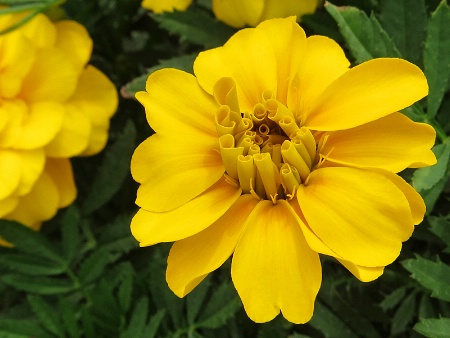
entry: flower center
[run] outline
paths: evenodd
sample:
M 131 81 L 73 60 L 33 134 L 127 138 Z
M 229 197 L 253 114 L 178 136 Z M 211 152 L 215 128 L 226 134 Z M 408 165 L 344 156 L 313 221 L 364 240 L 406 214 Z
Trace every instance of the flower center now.
M 292 199 L 295 195 L 298 186 L 306 181 L 313 167 L 319 162 L 320 156 L 317 155 L 315 138 L 309 129 L 301 125 L 300 118 L 284 105 L 275 99 L 270 91 L 263 92 L 261 102 L 256 104 L 251 111 L 241 112 L 237 98 L 235 83 L 231 78 L 221 78 L 214 87 L 214 96 L 217 102 L 221 105 L 217 111 L 215 117 L 216 128 L 219 136 L 219 149 L 225 167 L 227 182 L 241 187 L 244 194 L 252 194 L 255 198 L 271 200 L 275 204 L 278 199 Z

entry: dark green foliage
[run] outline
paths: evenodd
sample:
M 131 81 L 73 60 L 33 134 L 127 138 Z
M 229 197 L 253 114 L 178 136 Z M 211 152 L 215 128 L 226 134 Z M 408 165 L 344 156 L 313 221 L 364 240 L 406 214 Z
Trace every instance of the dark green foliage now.
M 94 157 L 72 159 L 79 193 L 77 200 L 36 232 L 13 222 L 0 220 L 0 237 L 15 243 L 15 248 L 0 248 L 0 338 L 46 337 L 91 338 L 108 337 L 131 338 L 247 338 L 291 338 L 360 337 L 365 338 L 450 337 L 450 187 L 449 183 L 450 129 L 450 11 L 446 0 L 338 0 L 303 18 L 301 23 L 308 35 L 317 34 L 327 35 L 339 42 L 354 65 L 376 57 L 402 57 L 420 66 L 428 78 L 430 92 L 429 97 L 402 112 L 414 120 L 433 124 L 438 134 L 434 149 L 439 162 L 434 166 L 405 172 L 404 176 L 424 196 L 428 215 L 404 246 L 397 263 L 390 264 L 381 278 L 369 283 L 361 283 L 341 266 L 327 257 L 323 257 L 323 283 L 315 304 L 314 316 L 309 323 L 302 325 L 289 324 L 281 315 L 269 323 L 255 324 L 247 317 L 231 280 L 229 262 L 208 277 L 183 300 L 171 293 L 165 280 L 165 272 L 170 244 L 162 244 L 149 248 L 139 248 L 129 229 L 130 220 L 138 208 L 134 204 L 137 186 L 129 172 L 130 160 L 135 147 L 152 133 L 146 121 L 143 107 L 133 99 L 134 93 L 144 89 L 148 75 L 162 68 L 170 67 L 193 73 L 193 62 L 201 50 L 222 45 L 235 31 L 215 19 L 211 12 L 211 0 L 198 0 L 185 12 L 151 14 L 139 7 L 142 0 L 67 0 L 64 5 L 65 15 L 85 25 L 93 38 L 95 47 L 91 62 L 111 78 L 121 93 L 119 109 L 111 122 L 110 136 L 105 151 Z M 55 1 L 9 0 L 0 3 L 48 10 Z

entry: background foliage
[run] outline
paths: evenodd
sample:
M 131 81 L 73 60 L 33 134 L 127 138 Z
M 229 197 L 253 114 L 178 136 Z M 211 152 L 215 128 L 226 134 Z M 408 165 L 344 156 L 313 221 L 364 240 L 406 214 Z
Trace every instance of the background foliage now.
M 434 149 L 439 161 L 435 166 L 402 173 L 423 196 L 427 205 L 427 217 L 404 246 L 399 260 L 387 267 L 383 276 L 371 283 L 361 283 L 335 262 L 323 256 L 324 280 L 317 300 L 314 318 L 307 325 L 294 325 L 279 317 L 269 323 L 257 325 L 247 318 L 229 277 L 230 265 L 225 265 L 209 277 L 193 292 L 184 299 L 174 297 L 164 281 L 169 244 L 139 249 L 129 230 L 130 219 L 137 210 L 134 202 L 137 186 L 129 174 L 129 163 L 134 148 L 152 133 L 145 119 L 142 107 L 132 99 L 134 92 L 143 89 L 148 74 L 162 67 L 173 67 L 192 72 L 192 62 L 200 50 L 222 45 L 235 31 L 215 20 L 211 13 L 210 0 L 197 0 L 188 11 L 153 15 L 142 9 L 139 0 L 67 0 L 60 11 L 52 6 L 61 1 L 11 0 L 0 3 L 34 7 L 38 11 L 45 9 L 54 18 L 70 17 L 86 26 L 94 40 L 94 52 L 91 62 L 110 77 L 122 94 L 119 110 L 112 121 L 109 142 L 104 152 L 94 157 L 73 160 L 79 194 L 76 203 L 61 212 L 38 233 L 14 223 L 0 220 L 0 236 L 17 244 L 14 249 L 0 248 L 0 337 L 118 337 L 122 338 L 157 337 L 223 337 L 294 338 L 317 337 L 450 337 L 450 187 L 449 183 L 450 129 L 450 9 L 445 0 L 335 0 L 301 21 L 308 35 L 317 34 L 330 36 L 342 45 L 354 65 L 375 57 L 402 57 L 420 66 L 428 78 L 430 89 L 428 97 L 403 112 L 414 120 L 430 123 L 436 128 L 438 136 Z

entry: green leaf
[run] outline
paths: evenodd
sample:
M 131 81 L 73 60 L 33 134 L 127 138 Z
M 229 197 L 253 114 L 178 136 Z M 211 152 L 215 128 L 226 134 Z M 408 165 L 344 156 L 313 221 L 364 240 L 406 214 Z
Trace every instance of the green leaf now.
M 105 250 L 98 249 L 100 250 L 95 251 L 84 261 L 82 263 L 79 270 L 78 275 L 80 282 L 84 285 L 91 283 L 97 279 L 102 276 L 108 264 L 113 262 L 118 259 L 121 255 L 117 253 L 113 254 Z
M 29 337 L 49 337 L 48 333 L 42 329 L 38 323 L 30 320 L 24 320 L 10 319 L 0 318 L 0 333 L 6 333 L 23 335 Z
M 187 307 L 187 319 L 189 324 L 193 324 L 199 312 L 207 294 L 210 284 L 210 280 L 206 279 L 198 286 L 186 297 Z
M 445 0 L 443 0 L 431 16 L 427 26 L 427 34 L 424 51 L 424 61 L 425 73 L 428 80 L 429 88 L 429 93 L 427 98 L 428 114 L 430 117 L 434 117 L 438 111 L 443 98 L 450 74 L 450 13 L 450 9 Z
M 412 292 L 405 298 L 396 311 L 392 319 L 391 335 L 394 336 L 403 332 L 407 329 L 408 325 L 413 319 L 415 315 L 416 307 L 416 292 Z
M 1 275 L 0 280 L 4 283 L 13 287 L 17 289 L 27 291 L 33 293 L 44 295 L 58 294 L 70 292 L 75 290 L 75 286 L 70 281 L 60 278 L 37 277 L 9 274 L 5 275 Z
M 78 209 L 74 204 L 66 209 L 62 218 L 62 227 L 61 231 L 62 237 L 61 245 L 62 249 L 62 253 L 67 260 L 72 261 L 78 251 L 81 244 L 81 238 L 79 229 L 79 225 L 81 221 L 81 215 Z
M 64 337 L 64 332 L 61 321 L 60 322 L 59 312 L 45 301 L 41 297 L 32 295 L 28 295 L 27 299 L 34 313 L 39 320 L 40 324 L 47 330 L 51 333 L 58 337 Z
M 450 215 L 447 215 L 447 217 L 437 217 L 433 216 L 428 218 L 431 227 L 430 228 L 431 232 L 432 232 L 436 235 L 447 245 L 447 249 L 446 252 L 450 252 Z
M 124 271 L 121 276 L 121 282 L 119 286 L 117 296 L 120 308 L 121 308 L 123 312 L 127 312 L 130 306 L 132 298 L 133 284 L 133 280 L 134 272 L 131 267 L 131 266 L 128 265 L 130 268 L 128 272 Z
M 407 290 L 407 287 L 403 286 L 404 287 L 400 287 L 384 298 L 384 299 L 379 305 L 382 309 L 384 312 L 395 307 L 403 300 Z
M 218 328 L 226 324 L 226 322 L 232 318 L 241 307 L 241 302 L 239 298 L 235 297 L 227 302 L 221 309 L 205 319 L 195 324 L 195 327 L 213 329 Z
M 412 178 L 412 184 L 415 189 L 420 192 L 424 190 L 429 190 L 439 182 L 446 174 L 449 161 L 450 153 L 450 142 L 445 142 L 447 143 L 437 145 L 432 149 L 436 156 L 438 162 L 434 165 L 429 167 L 420 168 L 415 171 Z
M 3 266 L 13 272 L 18 272 L 22 274 L 33 276 L 38 276 L 55 275 L 63 273 L 66 269 L 58 263 L 37 256 L 29 255 L 31 254 L 12 253 L 10 254 L 6 253 L 0 255 L 0 266 Z
M 436 204 L 446 185 L 448 180 L 448 174 L 442 178 L 439 182 L 430 189 L 428 190 L 424 190 L 420 192 L 423 198 L 426 205 L 426 214 L 428 215 L 432 213 Z
M 162 310 L 158 310 L 158 312 L 150 318 L 149 324 L 147 326 L 144 331 L 145 331 L 145 337 L 141 337 L 144 338 L 152 338 L 156 337 L 157 332 L 159 328 L 163 318 L 165 314 L 165 310 L 163 308 Z
M 439 319 L 421 319 L 419 323 L 418 323 L 412 328 L 416 331 L 422 334 L 427 337 L 434 338 L 450 338 L 450 318 L 441 318 Z
M 105 204 L 118 192 L 129 172 L 129 167 L 132 154 L 135 148 L 136 133 L 136 129 L 132 121 L 128 119 L 123 130 L 113 145 L 106 150 L 103 160 L 97 173 L 96 174 L 91 188 L 83 203 L 82 210 L 82 214 L 89 214 L 96 210 Z
M 418 256 L 414 259 L 410 259 L 402 262 L 402 264 L 408 271 L 412 273 L 411 277 L 418 281 L 424 287 L 432 291 L 431 296 L 447 301 L 450 301 L 450 285 L 448 282 L 448 278 L 450 275 L 450 266 L 449 266 L 439 261 L 435 262 Z
M 173 68 L 181 70 L 189 73 L 193 73 L 193 65 L 194 61 L 198 54 L 196 52 L 195 54 L 191 54 L 174 57 L 170 59 L 164 60 L 160 60 L 158 65 L 150 68 L 147 73 L 136 78 L 130 82 L 125 86 L 125 91 L 126 92 L 122 91 L 126 97 L 130 98 L 134 97 L 137 92 L 141 91 L 145 91 L 146 87 L 146 82 L 149 75 L 158 70 L 165 68 Z
M 386 31 L 393 39 L 397 48 L 403 57 L 416 65 L 420 65 L 422 61 L 422 57 L 423 45 L 425 37 L 425 27 L 427 19 L 427 15 L 424 0 L 383 0 L 381 3 L 381 10 L 380 17 L 382 24 Z
M 70 338 L 80 338 L 81 336 L 80 331 L 78 327 L 77 321 L 78 315 L 76 310 L 73 304 L 64 298 L 62 296 L 59 303 L 60 315 L 63 322 L 63 326 L 65 330 L 68 334 Z
M 145 331 L 145 327 L 147 322 L 148 314 L 148 307 L 149 301 L 147 297 L 142 297 L 136 304 L 128 326 L 126 330 L 120 335 L 120 338 L 135 338 L 144 337 Z
M 328 308 L 320 302 L 316 301 L 314 313 L 313 317 L 309 323 L 313 327 L 320 331 L 325 337 L 330 338 L 340 338 L 344 337 L 349 338 L 359 338 L 336 313 L 334 313 Z
M 15 248 L 21 251 L 40 257 L 46 258 L 50 260 L 61 264 L 62 267 L 66 265 L 64 260 L 54 248 L 44 235 L 18 223 L 12 221 L 0 220 L 0 236 L 6 240 L 14 244 Z
M 202 46 L 208 49 L 211 48 L 223 45 L 235 32 L 235 30 L 214 18 L 206 11 L 192 8 L 192 9 L 185 11 L 180 11 L 168 12 L 156 15 L 152 15 L 153 19 L 159 23 L 160 27 L 172 34 L 179 35 L 181 40 L 191 42 Z
M 384 30 L 373 14 L 369 17 L 362 11 L 355 7 L 348 6 L 342 7 L 337 7 L 327 2 L 324 6 L 328 12 L 334 19 L 337 23 L 340 30 L 346 41 L 349 48 L 357 63 L 361 63 L 368 60 L 378 57 L 399 57 L 400 54 L 392 40 Z

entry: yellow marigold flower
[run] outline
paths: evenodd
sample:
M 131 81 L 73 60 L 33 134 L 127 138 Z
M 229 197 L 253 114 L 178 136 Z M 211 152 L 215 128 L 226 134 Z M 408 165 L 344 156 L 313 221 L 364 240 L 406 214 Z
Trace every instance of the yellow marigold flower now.
M 53 24 L 45 15 L 38 15 L 28 23 L 5 35 L 0 36 L 0 218 L 18 221 L 37 230 L 42 222 L 53 217 L 57 210 L 70 204 L 76 198 L 76 191 L 69 157 L 91 155 L 103 149 L 107 141 L 110 118 L 117 108 L 118 97 L 115 87 L 106 76 L 93 66 L 87 65 L 92 51 L 92 41 L 84 27 L 73 21 L 61 21 Z M 0 28 L 6 28 L 20 19 L 20 15 L 2 15 L 0 19 Z
M 275 18 L 283 18 L 294 15 L 300 17 L 305 14 L 310 14 L 314 13 L 319 4 L 323 1 L 319 0 L 236 0 L 213 0 L 212 4 L 213 12 L 218 19 L 235 28 L 241 28 L 245 26 L 250 26 L 254 27 L 265 20 Z
M 187 9 L 192 2 L 192 0 L 143 0 L 141 5 L 145 8 L 151 10 L 155 13 L 159 14 L 165 12 L 173 12 L 174 10 L 183 11 Z
M 195 76 L 175 69 L 162 69 L 148 77 L 146 92 L 140 92 L 135 96 L 145 106 L 148 121 L 156 133 L 136 148 L 131 165 L 134 179 L 140 183 L 136 202 L 141 208 L 132 220 L 131 231 L 142 247 L 162 242 L 174 242 L 168 258 L 167 281 L 174 293 L 182 298 L 232 255 L 231 276 L 249 317 L 256 322 L 270 321 L 281 311 L 286 319 L 297 324 L 307 322 L 313 314 L 314 302 L 321 283 L 321 266 L 318 253 L 333 256 L 361 281 L 371 281 L 381 275 L 384 268 L 398 257 L 403 242 L 411 236 L 415 224 L 421 223 L 426 207 L 419 194 L 396 173 L 408 167 L 421 167 L 434 164 L 436 160 L 431 148 L 435 139 L 435 131 L 430 125 L 415 122 L 398 112 L 428 94 L 427 80 L 418 67 L 404 60 L 392 58 L 375 59 L 351 68 L 340 46 L 331 39 L 321 36 L 306 37 L 294 18 L 267 20 L 257 27 L 239 31 L 224 46 L 200 53 L 194 64 Z

